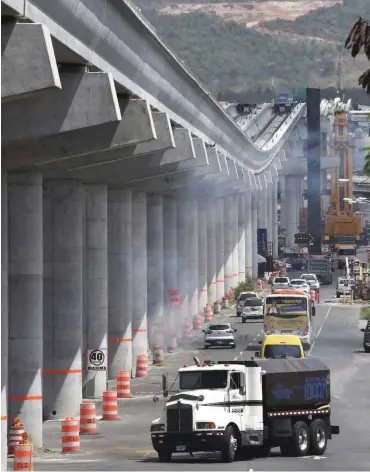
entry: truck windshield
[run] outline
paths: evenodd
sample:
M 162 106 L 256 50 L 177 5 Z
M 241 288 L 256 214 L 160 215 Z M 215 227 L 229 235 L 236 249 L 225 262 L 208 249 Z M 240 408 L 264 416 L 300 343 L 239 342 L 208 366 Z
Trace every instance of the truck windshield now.
M 267 345 L 265 348 L 264 357 L 265 359 L 274 358 L 281 358 L 288 357 L 301 358 L 301 351 L 299 346 L 295 345 Z
M 214 370 L 210 371 L 198 371 L 180 372 L 180 390 L 186 390 L 209 389 L 225 389 L 227 386 L 227 371 L 223 370 Z

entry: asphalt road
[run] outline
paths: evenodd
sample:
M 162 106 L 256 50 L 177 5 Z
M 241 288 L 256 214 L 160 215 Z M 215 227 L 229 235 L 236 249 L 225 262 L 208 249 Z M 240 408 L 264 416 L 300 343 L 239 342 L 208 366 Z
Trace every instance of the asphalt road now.
M 253 321 L 244 324 L 232 313 L 220 316 L 216 320 L 230 321 L 238 331 L 236 335 L 237 349 L 214 348 L 204 351 L 202 335 L 198 336 L 191 344 L 166 357 L 166 365 L 162 367 L 152 367 L 148 379 L 144 380 L 137 379 L 132 382 L 132 391 L 134 399 L 120 401 L 120 420 L 113 422 L 99 421 L 97 436 L 81 438 L 81 454 L 60 455 L 60 422 L 45 422 L 45 446 L 49 451 L 38 454 L 34 462 L 34 470 L 180 470 L 219 470 L 242 471 L 338 470 L 370 471 L 370 355 L 363 352 L 362 335 L 358 328 L 359 308 L 355 306 L 342 306 L 335 301 L 335 284 L 321 289 L 321 304 L 317 306 L 315 321 L 315 341 L 308 355 L 321 358 L 331 368 L 332 388 L 332 423 L 340 426 L 341 434 L 329 442 L 325 455 L 321 457 L 293 458 L 282 458 L 278 449 L 272 451 L 268 458 L 239 461 L 229 464 L 220 463 L 218 454 L 195 454 L 193 458 L 186 454 L 174 455 L 171 463 L 159 463 L 156 453 L 152 449 L 149 430 L 151 421 L 160 416 L 163 409 L 164 399 L 154 404 L 152 396 L 160 393 L 162 372 L 168 372 L 169 378 L 174 379 L 178 368 L 192 363 L 194 354 L 201 359 L 230 360 L 241 354 L 246 360 L 259 348 L 258 340 L 262 338 L 262 322 Z

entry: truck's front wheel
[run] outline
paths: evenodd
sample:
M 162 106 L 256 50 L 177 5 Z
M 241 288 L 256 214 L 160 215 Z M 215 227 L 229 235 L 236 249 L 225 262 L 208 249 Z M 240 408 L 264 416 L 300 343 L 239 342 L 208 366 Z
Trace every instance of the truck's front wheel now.
M 311 444 L 310 449 L 313 455 L 321 455 L 325 452 L 327 445 L 327 431 L 325 423 L 322 419 L 316 419 L 311 422 L 309 429 L 310 435 L 310 440 Z
M 224 438 L 224 443 L 221 452 L 222 461 L 230 463 L 235 460 L 236 453 L 238 445 L 237 434 L 233 426 L 228 426 L 225 431 Z
M 170 451 L 164 450 L 159 450 L 158 453 L 159 461 L 162 462 L 170 462 L 171 460 L 172 454 Z

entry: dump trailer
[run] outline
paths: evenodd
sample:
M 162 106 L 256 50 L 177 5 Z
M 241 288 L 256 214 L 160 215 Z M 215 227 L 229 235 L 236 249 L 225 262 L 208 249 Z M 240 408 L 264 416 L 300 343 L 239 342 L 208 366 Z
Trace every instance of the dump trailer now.
M 179 382 L 180 390 L 169 397 L 166 375 L 163 380 L 163 394 L 167 399 L 162 416 L 153 421 L 151 425 L 151 436 L 153 447 L 158 453 L 160 461 L 169 462 L 173 453 L 190 453 L 202 451 L 220 451 L 223 462 L 232 462 L 237 455 L 248 457 L 267 457 L 272 447 L 279 447 L 283 456 L 323 455 L 328 441 L 335 434 L 339 434 L 339 427 L 331 425 L 330 386 L 330 372 L 327 366 L 316 358 L 290 359 L 275 359 L 243 361 L 215 362 L 207 361 L 202 365 L 196 357 L 196 365 L 179 369 Z
M 330 259 L 322 257 L 317 259 L 313 258 L 309 259 L 307 267 L 307 272 L 315 274 L 319 282 L 324 285 L 328 285 L 332 284 L 332 263 Z

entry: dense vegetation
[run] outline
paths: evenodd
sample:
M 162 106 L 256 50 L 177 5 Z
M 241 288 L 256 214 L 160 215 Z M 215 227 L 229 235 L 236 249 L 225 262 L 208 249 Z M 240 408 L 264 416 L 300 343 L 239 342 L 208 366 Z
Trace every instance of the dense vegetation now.
M 314 10 L 300 17 L 293 21 L 285 20 L 274 20 L 263 24 L 273 30 L 278 30 L 306 36 L 314 36 L 336 41 L 343 43 L 343 39 L 347 34 L 350 27 L 358 20 L 359 16 L 367 17 L 370 16 L 370 0 L 349 0 L 343 4 L 338 4 L 328 8 L 322 8 Z
M 145 11 L 147 15 L 158 31 L 179 56 L 211 91 L 215 93 L 229 89 L 237 91 L 244 90 L 250 87 L 255 89 L 257 83 L 260 87 L 265 88 L 270 85 L 272 72 L 269 66 L 271 62 L 275 63 L 274 70 L 276 86 L 280 88 L 320 85 L 325 77 L 333 78 L 335 71 L 335 52 L 331 44 L 322 44 L 312 41 L 304 41 L 292 42 L 284 38 L 278 38 L 249 29 L 234 23 L 225 22 L 216 16 L 203 13 L 193 13 L 170 17 L 163 15 L 158 15 L 152 11 Z

